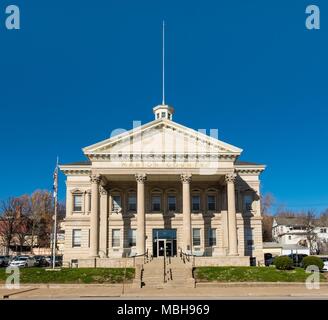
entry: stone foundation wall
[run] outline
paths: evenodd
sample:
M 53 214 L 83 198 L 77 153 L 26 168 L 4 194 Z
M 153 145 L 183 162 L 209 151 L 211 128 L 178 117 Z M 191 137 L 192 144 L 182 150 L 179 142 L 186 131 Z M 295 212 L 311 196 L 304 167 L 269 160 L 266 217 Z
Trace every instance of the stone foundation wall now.
M 81 268 L 95 268 L 93 267 L 102 268 L 126 268 L 124 267 L 130 268 L 134 268 L 135 266 L 135 262 L 133 258 L 116 258 L 118 259 L 112 258 L 97 258 L 95 259 L 78 259 L 78 267 Z
M 228 256 L 224 257 L 195 257 L 195 267 L 208 266 L 250 266 L 250 257 L 246 256 L 240 256 L 242 257 L 236 256 Z

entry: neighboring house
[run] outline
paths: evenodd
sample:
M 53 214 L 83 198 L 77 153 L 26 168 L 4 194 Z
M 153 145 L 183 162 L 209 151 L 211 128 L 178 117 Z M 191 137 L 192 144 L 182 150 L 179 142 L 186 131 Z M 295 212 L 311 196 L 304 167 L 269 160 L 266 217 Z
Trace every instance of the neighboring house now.
M 309 248 L 312 254 L 318 253 L 320 247 L 320 243 L 328 243 L 328 227 L 321 225 L 319 218 L 312 221 L 313 226 L 310 230 L 303 217 L 294 216 L 292 217 L 275 217 L 273 222 L 272 231 L 272 235 L 273 239 L 284 247 L 286 251 L 294 249 L 295 250 L 303 248 Z M 309 247 L 311 243 L 312 248 Z
M 282 245 L 276 242 L 263 242 L 263 253 L 266 254 L 271 253 L 273 257 L 282 255 Z
M 260 206 L 260 175 L 266 166 L 237 160 L 243 150 L 172 121 L 174 109 L 166 105 L 159 105 L 153 109 L 155 116 L 154 120 L 130 131 L 117 135 L 83 149 L 88 161 L 62 165 L 60 167 L 67 178 L 65 233 L 64 262 L 82 265 L 105 265 L 110 266 L 114 259 L 121 259 L 126 256 L 141 255 L 147 251 L 155 257 L 164 255 L 175 256 L 182 252 L 204 256 L 204 263 L 227 265 L 249 265 L 251 257 L 259 262 L 263 260 L 262 235 L 262 222 Z

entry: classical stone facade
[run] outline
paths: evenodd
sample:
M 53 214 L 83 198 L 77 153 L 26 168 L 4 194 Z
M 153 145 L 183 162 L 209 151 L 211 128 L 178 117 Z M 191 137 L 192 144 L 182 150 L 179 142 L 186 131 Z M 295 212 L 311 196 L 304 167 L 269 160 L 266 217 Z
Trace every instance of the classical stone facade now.
M 266 166 L 237 160 L 243 150 L 217 139 L 178 124 L 172 120 L 174 109 L 163 104 L 154 108 L 155 120 L 151 122 L 83 149 L 88 161 L 59 166 L 67 177 L 67 211 L 65 221 L 65 238 L 64 261 L 90 264 L 94 262 L 103 265 L 109 264 L 116 259 L 121 262 L 123 257 L 130 257 L 147 252 L 155 257 L 163 255 L 177 256 L 181 251 L 201 257 L 198 263 L 202 265 L 246 265 L 250 263 L 250 257 L 255 258 L 257 262 L 263 261 L 260 198 L 260 174 Z

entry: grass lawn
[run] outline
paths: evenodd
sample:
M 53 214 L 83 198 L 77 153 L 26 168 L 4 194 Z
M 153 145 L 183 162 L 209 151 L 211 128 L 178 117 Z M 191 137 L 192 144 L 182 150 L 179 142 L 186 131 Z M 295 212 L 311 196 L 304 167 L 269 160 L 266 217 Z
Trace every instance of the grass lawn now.
M 63 269 L 59 271 L 47 271 L 43 268 L 20 268 L 20 279 L 21 283 L 68 283 L 80 284 L 103 283 L 119 283 L 123 282 L 124 276 L 124 268 L 83 268 Z M 131 281 L 134 277 L 134 268 L 126 268 L 126 281 Z M 4 283 L 9 275 L 5 273 L 5 268 L 0 268 L 0 283 Z
M 215 281 L 222 282 L 287 282 L 305 282 L 306 278 L 311 274 L 305 272 L 305 270 L 301 268 L 295 268 L 294 270 L 282 271 L 278 270 L 273 267 L 198 267 L 194 270 L 194 274 L 197 282 L 211 282 Z M 325 281 L 325 277 L 321 273 L 320 275 L 321 281 Z

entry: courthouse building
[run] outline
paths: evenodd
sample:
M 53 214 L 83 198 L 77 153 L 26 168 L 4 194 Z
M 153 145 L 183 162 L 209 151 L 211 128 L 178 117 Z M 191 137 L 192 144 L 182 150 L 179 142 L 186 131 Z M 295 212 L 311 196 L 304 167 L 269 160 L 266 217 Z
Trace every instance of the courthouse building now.
M 64 225 L 65 233 L 64 261 L 88 265 L 83 263 L 92 261 L 98 265 L 111 266 L 115 260 L 147 253 L 155 258 L 162 255 L 175 256 L 182 252 L 191 254 L 203 258 L 203 264 L 232 265 L 249 265 L 251 257 L 258 262 L 263 260 L 261 211 L 260 206 L 260 174 L 266 167 L 262 165 L 238 160 L 242 149 L 221 141 L 216 138 L 186 127 L 173 121 L 174 109 L 166 105 L 159 105 L 153 109 L 155 120 L 133 129 L 87 147 L 83 151 L 88 160 L 59 166 L 67 178 L 67 207 Z

